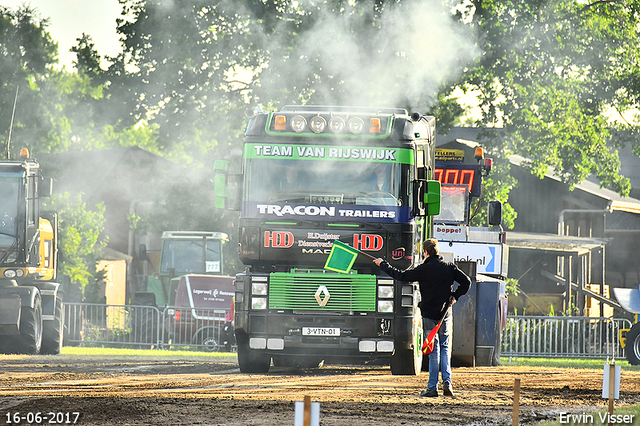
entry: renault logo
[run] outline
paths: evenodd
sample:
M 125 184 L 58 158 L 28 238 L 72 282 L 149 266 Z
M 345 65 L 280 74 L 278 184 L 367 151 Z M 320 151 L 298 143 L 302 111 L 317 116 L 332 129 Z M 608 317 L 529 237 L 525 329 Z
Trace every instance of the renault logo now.
M 315 298 L 319 306 L 324 307 L 328 302 L 330 298 L 330 294 L 326 286 L 322 285 L 323 286 L 319 286 L 315 294 Z M 324 298 L 321 297 L 324 296 Z

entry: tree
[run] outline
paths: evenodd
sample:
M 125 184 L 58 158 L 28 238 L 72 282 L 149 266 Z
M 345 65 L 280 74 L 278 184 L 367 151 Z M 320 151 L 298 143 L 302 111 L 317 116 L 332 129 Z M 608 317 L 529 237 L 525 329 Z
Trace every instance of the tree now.
M 59 272 L 70 278 L 72 282 L 81 284 L 84 291 L 85 286 L 100 276 L 100 272 L 96 268 L 100 250 L 106 246 L 109 239 L 101 234 L 104 228 L 104 205 L 101 203 L 96 206 L 95 211 L 88 210 L 80 194 L 74 195 L 66 194 L 56 195 L 49 199 L 45 205 L 48 210 L 56 211 L 59 215 L 59 241 L 58 248 L 61 260 L 59 267 Z
M 284 0 L 201 1 L 123 0 L 123 18 L 117 26 L 125 47 L 108 71 L 111 77 L 110 96 L 121 105 L 126 105 L 134 121 L 157 124 L 158 128 L 159 148 L 173 158 L 200 162 L 228 156 L 237 146 L 246 118 L 242 113 L 249 105 L 270 109 L 287 104 L 346 104 L 388 106 L 406 105 L 410 109 L 423 111 L 434 104 L 443 81 L 460 74 L 460 65 L 477 54 L 465 27 L 453 20 L 449 11 L 436 1 L 411 1 L 350 1 L 336 0 L 291 2 Z M 431 43 L 433 39 L 446 40 L 440 44 Z
M 481 115 L 477 122 L 479 126 L 497 126 L 503 128 L 487 136 L 486 141 L 496 149 L 506 153 L 516 153 L 528 158 L 531 172 L 541 177 L 549 167 L 568 184 L 575 186 L 591 174 L 596 175 L 602 186 L 608 186 L 623 195 L 628 195 L 630 188 L 629 180 L 621 176 L 617 148 L 627 143 L 638 145 L 632 133 L 615 132 L 621 129 L 637 132 L 638 123 L 617 124 L 607 119 L 609 111 L 625 112 L 637 107 L 640 93 L 638 62 L 640 51 L 640 1 L 597 0 L 582 2 L 558 0 L 496 1 L 474 0 L 461 3 L 460 20 L 468 23 L 476 32 L 483 55 L 459 82 L 459 87 L 479 94 Z
M 57 61 L 57 45 L 46 30 L 48 21 L 39 17 L 34 9 L 28 6 L 23 6 L 14 11 L 4 6 L 0 6 L 0 76 L 0 134 L 3 140 L 3 151 L 2 158 L 6 158 L 7 148 L 5 144 L 8 140 L 10 130 L 14 141 L 23 141 L 29 139 L 28 135 L 30 130 L 25 130 L 25 123 L 38 123 L 37 114 L 32 106 L 37 103 L 36 97 L 30 89 L 32 84 L 42 79 L 49 67 Z M 14 115 L 14 104 L 18 95 L 17 108 L 12 129 L 11 125 Z M 12 145 L 13 155 L 17 154 L 22 146 Z

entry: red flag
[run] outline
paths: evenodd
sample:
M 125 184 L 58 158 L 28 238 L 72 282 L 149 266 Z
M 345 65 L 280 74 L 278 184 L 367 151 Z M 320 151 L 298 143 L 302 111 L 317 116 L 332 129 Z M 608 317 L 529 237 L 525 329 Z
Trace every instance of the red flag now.
M 422 351 L 425 355 L 429 354 L 433 351 L 434 347 L 434 342 L 436 334 L 438 331 L 447 314 L 448 310 L 452 303 L 447 302 L 444 313 L 441 319 L 434 328 L 430 331 L 425 340 L 422 346 Z
M 442 321 L 441 321 L 437 323 L 437 324 L 430 332 L 424 342 L 422 346 L 422 351 L 424 355 L 430 354 L 433 350 L 435 337 L 441 325 Z

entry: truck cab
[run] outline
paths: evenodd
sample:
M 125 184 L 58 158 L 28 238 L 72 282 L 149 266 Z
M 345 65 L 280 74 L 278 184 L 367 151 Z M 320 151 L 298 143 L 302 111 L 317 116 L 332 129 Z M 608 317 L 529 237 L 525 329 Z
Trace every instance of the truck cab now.
M 473 279 L 471 290 L 461 302 L 454 305 L 454 336 L 452 352 L 452 364 L 460 366 L 499 365 L 502 326 L 506 322 L 507 302 L 505 278 L 508 272 L 508 246 L 506 242 L 506 233 L 502 227 L 501 203 L 494 201 L 489 202 L 487 213 L 488 226 L 480 227 L 469 225 L 482 193 L 483 179 L 491 172 L 492 160 L 485 157 L 484 149 L 478 146 L 470 152 L 463 149 L 436 149 L 435 178 L 441 182 L 441 212 L 434 217 L 434 237 L 439 240 L 441 254 L 448 260 L 468 267 L 466 271 Z
M 258 112 L 248 123 L 245 134 L 241 176 L 228 175 L 228 164 L 217 164 L 216 188 L 217 206 L 225 206 L 231 184 L 241 181 L 239 232 L 239 257 L 247 269 L 235 277 L 235 325 L 240 370 L 245 373 L 266 372 L 272 366 L 314 367 L 324 362 L 389 363 L 393 374 L 419 374 L 422 366 L 422 333 L 418 283 L 395 281 L 385 274 L 367 256 L 358 256 L 350 272 L 345 274 L 323 269 L 335 239 L 374 257 L 383 257 L 402 270 L 422 261 L 421 242 L 432 234 L 432 215 L 438 212 L 440 183 L 433 181 L 435 138 L 435 118 L 397 108 L 377 108 L 330 106 L 288 106 L 274 112 Z
M 173 305 L 175 301 L 177 287 L 181 276 L 188 274 L 223 275 L 223 252 L 222 247 L 229 239 L 227 234 L 220 232 L 190 231 L 166 231 L 162 233 L 161 244 L 160 260 L 154 265 L 155 273 L 148 276 L 144 285 L 143 293 L 152 293 L 146 295 L 136 294 L 137 299 L 153 299 L 153 304 L 158 306 Z M 145 247 L 141 246 L 141 258 L 149 258 Z

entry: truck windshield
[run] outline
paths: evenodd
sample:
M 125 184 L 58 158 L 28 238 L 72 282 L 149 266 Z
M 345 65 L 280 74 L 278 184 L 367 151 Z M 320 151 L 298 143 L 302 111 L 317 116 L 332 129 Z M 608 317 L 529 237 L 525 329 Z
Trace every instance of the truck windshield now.
M 333 161 L 272 159 L 246 159 L 245 168 L 246 184 L 245 201 L 262 202 L 288 202 L 295 203 L 308 202 L 324 204 L 348 204 L 378 206 L 398 206 L 407 205 L 407 199 L 400 194 L 401 165 L 396 163 L 361 161 Z
M 6 238 L 16 236 L 16 220 L 18 213 L 18 196 L 21 180 L 21 176 L 9 176 L 11 177 L 0 176 L 0 233 L 3 235 L 0 238 L 0 245 L 4 246 L 8 243 L 11 244 L 14 238 Z
M 161 264 L 161 271 L 167 273 L 174 268 L 176 273 L 198 273 L 202 274 L 207 273 L 221 273 L 221 242 L 218 240 L 208 240 L 204 243 L 205 239 L 190 240 L 175 239 L 171 240 L 165 240 L 163 244 Z M 203 252 L 207 254 L 203 262 Z M 206 244 L 205 250 L 203 251 L 203 244 Z
M 16 262 L 18 254 L 18 232 L 17 227 L 19 191 L 22 180 L 22 176 L 13 174 L 11 175 L 0 175 L 0 263 L 6 264 Z
M 443 184 L 441 190 L 441 213 L 433 218 L 436 223 L 455 224 L 464 224 L 467 222 L 469 202 L 469 197 L 468 186 L 464 185 L 451 185 Z

